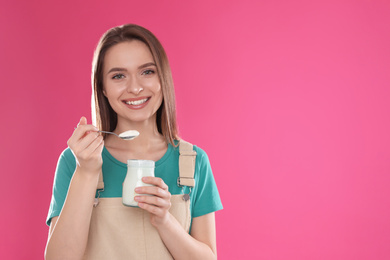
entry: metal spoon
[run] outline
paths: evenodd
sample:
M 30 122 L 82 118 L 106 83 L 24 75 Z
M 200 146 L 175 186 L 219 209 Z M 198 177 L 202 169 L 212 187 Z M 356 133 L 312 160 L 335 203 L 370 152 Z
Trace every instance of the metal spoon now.
M 100 130 L 97 132 L 101 132 L 103 133 L 116 135 L 118 137 L 124 140 L 131 140 L 135 138 L 139 135 L 139 132 L 135 130 L 129 130 L 119 134 L 119 135 L 115 133 L 106 131 L 102 131 Z

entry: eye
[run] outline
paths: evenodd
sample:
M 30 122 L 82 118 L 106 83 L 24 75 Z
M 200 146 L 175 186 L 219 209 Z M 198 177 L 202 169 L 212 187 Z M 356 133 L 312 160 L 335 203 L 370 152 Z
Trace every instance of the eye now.
M 151 69 L 149 69 L 144 71 L 143 70 L 142 75 L 151 75 L 155 73 L 155 71 Z
M 114 79 L 123 79 L 125 76 L 122 74 L 116 74 L 111 78 Z

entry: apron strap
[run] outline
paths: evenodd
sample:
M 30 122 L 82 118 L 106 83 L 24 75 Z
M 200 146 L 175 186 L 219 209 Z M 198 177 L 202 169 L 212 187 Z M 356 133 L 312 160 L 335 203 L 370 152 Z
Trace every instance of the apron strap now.
M 190 143 L 180 139 L 179 150 L 180 155 L 179 158 L 179 172 L 180 176 L 178 179 L 178 185 L 183 186 L 194 187 L 195 185 L 194 175 L 195 169 L 195 165 L 196 157 L 197 153 L 193 149 L 193 145 Z M 101 170 L 99 177 L 98 185 L 97 186 L 97 190 L 103 190 L 104 188 L 103 175 Z
M 179 172 L 180 176 L 178 179 L 178 185 L 181 186 L 195 187 L 194 173 L 195 171 L 196 151 L 193 150 L 193 145 L 183 140 L 180 140 L 179 149 L 180 156 L 179 157 Z
M 94 203 L 94 207 L 96 207 L 99 203 L 100 193 L 104 191 L 104 187 L 103 176 L 102 171 L 100 171 L 98 184 L 97 185 L 97 190 L 96 188 L 98 195 L 97 193 L 97 197 L 95 197 Z

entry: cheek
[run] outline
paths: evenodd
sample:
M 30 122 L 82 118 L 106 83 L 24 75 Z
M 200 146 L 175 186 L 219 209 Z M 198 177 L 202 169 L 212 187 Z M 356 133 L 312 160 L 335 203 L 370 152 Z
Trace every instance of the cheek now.
M 159 108 L 161 105 L 163 100 L 163 96 L 161 92 L 160 91 L 159 100 Z
M 126 87 L 126 85 L 124 84 L 104 84 L 103 87 L 103 91 L 104 95 L 108 98 L 113 97 L 115 97 L 119 95 L 125 91 Z
M 161 95 L 162 95 L 162 91 L 161 86 L 159 83 L 156 90 L 156 94 L 157 92 Z
M 156 95 L 157 93 L 162 96 L 162 88 L 159 80 L 156 80 L 155 85 L 155 91 Z
M 144 87 L 150 90 L 154 93 L 154 95 L 158 97 L 162 100 L 162 88 L 159 80 L 154 80 L 156 81 L 149 81 L 143 82 L 143 87 Z
M 157 86 L 156 84 L 155 93 L 156 97 L 157 95 L 158 100 L 157 105 L 158 103 L 158 107 L 160 107 L 162 103 L 163 99 L 163 96 L 161 86 L 159 83 Z
M 161 86 L 159 83 L 158 86 L 156 90 L 156 94 L 158 95 L 161 102 L 162 102 L 163 98 L 163 96 Z

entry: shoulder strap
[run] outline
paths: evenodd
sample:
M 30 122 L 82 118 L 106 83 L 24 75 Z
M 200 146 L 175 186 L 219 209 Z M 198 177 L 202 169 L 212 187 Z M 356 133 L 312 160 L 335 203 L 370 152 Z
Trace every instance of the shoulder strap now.
M 194 173 L 195 171 L 196 151 L 193 150 L 193 145 L 183 140 L 180 140 L 179 149 L 180 156 L 179 157 L 179 172 L 180 176 L 178 179 L 178 185 L 181 186 L 186 186 L 193 187 L 195 186 Z
M 103 177 L 102 171 L 100 171 L 98 184 L 97 186 L 97 190 L 104 190 L 104 186 Z
M 183 140 L 180 140 L 179 149 L 180 156 L 179 157 L 179 172 L 180 176 L 178 179 L 178 185 L 181 186 L 185 186 L 194 187 L 195 185 L 194 175 L 195 169 L 195 164 L 197 152 L 193 150 L 193 145 L 190 143 Z M 99 177 L 99 181 L 97 186 L 97 190 L 104 189 L 104 185 L 102 172 L 101 172 Z

